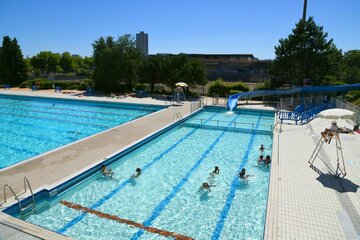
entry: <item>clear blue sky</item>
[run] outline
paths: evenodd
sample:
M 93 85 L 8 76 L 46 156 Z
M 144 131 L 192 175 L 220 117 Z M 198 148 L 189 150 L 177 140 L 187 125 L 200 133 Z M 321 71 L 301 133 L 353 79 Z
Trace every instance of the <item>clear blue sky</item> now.
M 278 39 L 287 37 L 298 21 L 302 16 L 303 0 L 153 0 L 56 0 L 0 0 L 0 37 L 7 35 L 11 37 L 16 37 L 22 49 L 23 54 L 31 56 L 45 50 L 60 53 L 66 51 L 84 56 L 92 55 L 92 43 L 101 36 L 119 36 L 129 33 L 134 35 L 141 30 L 149 34 L 149 50 L 150 54 L 161 53 L 232 53 L 236 54 L 249 53 L 261 59 L 274 59 L 274 46 L 278 44 Z M 360 49 L 360 0 L 308 0 L 308 7 L 307 16 L 313 16 L 317 24 L 323 26 L 338 47 L 344 51 L 355 49 Z

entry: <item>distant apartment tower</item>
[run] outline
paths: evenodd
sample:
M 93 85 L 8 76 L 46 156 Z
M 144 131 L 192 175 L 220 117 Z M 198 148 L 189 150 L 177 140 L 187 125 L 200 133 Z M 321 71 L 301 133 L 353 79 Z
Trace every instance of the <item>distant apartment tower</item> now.
M 142 30 L 140 33 L 136 34 L 136 48 L 137 48 L 141 49 L 144 55 L 147 56 L 148 56 L 148 34 L 144 33 Z

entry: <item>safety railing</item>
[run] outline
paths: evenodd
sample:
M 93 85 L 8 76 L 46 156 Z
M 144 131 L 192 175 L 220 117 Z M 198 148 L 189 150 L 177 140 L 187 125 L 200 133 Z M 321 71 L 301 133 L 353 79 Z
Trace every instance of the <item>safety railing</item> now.
M 6 189 L 9 189 L 10 191 L 13 195 L 15 199 L 18 202 L 19 208 L 20 213 L 23 214 L 24 212 L 28 212 L 28 210 L 34 210 L 35 208 L 35 198 L 29 181 L 25 176 L 24 178 L 24 192 L 17 195 L 10 185 L 6 184 L 3 185 L 3 194 L 4 200 L 1 204 L 0 202 L 0 206 L 7 202 L 7 198 Z M 20 199 L 19 196 L 26 193 L 28 188 L 30 192 L 32 199 L 32 203 L 28 204 L 27 206 L 23 207 Z
M 287 120 L 294 121 L 296 125 L 297 124 L 303 124 L 308 122 L 314 118 L 315 118 L 318 113 L 324 110 L 332 107 L 334 105 L 328 104 L 322 104 L 324 105 L 317 106 L 309 109 L 309 110 L 301 112 L 302 111 L 296 112 L 298 111 L 290 111 L 280 110 L 278 114 L 279 119 L 280 121 Z
M 214 127 L 218 127 L 237 128 L 254 130 L 257 125 L 258 130 L 259 129 L 269 131 L 273 131 L 273 125 L 269 124 L 258 124 L 251 122 L 233 122 L 221 120 L 212 120 L 200 118 L 193 118 L 192 120 L 187 123 L 191 124 L 208 125 Z
M 27 187 L 28 187 L 32 197 L 32 200 L 35 207 L 35 198 L 29 181 L 25 176 L 24 178 L 24 188 L 26 193 L 27 191 Z
M 172 121 L 174 122 L 182 119 L 183 118 L 181 113 L 179 112 L 177 112 L 173 114 L 173 118 Z
M 349 110 L 354 112 L 354 125 L 359 124 L 360 124 L 360 107 L 356 106 L 355 105 L 348 102 L 342 99 L 338 98 L 335 99 L 335 104 L 336 108 L 340 108 Z
M 202 99 L 200 99 L 200 100 L 192 102 L 191 101 L 190 108 L 190 113 L 191 113 L 197 110 L 202 107 Z
M 3 192 L 4 200 L 0 205 L 0 206 L 5 203 L 7 202 L 6 188 L 8 188 L 10 190 L 14 197 L 17 201 L 19 205 L 20 213 L 22 209 L 22 207 L 21 202 L 17 195 L 15 193 L 11 186 L 7 184 L 4 184 L 3 187 Z

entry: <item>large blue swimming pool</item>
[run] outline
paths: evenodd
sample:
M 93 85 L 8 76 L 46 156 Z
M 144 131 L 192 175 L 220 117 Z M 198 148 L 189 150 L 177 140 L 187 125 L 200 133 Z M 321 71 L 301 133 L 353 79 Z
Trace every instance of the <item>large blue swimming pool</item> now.
M 108 160 L 114 162 L 109 166 L 114 172 L 113 178 L 104 176 L 100 173 L 100 165 L 92 169 L 94 173 L 88 178 L 65 190 L 60 186 L 43 195 L 42 199 L 38 199 L 35 213 L 24 216 L 12 213 L 29 222 L 77 239 L 165 239 L 169 236 L 178 239 L 263 239 L 270 169 L 270 165 L 258 165 L 259 147 L 262 143 L 267 149 L 264 154 L 271 155 L 272 141 L 272 127 L 274 120 L 274 112 L 239 110 L 232 114 L 219 109 L 206 109 L 184 122 L 124 155 L 120 154 Z M 242 168 L 246 168 L 249 181 L 241 181 L 237 175 Z M 205 181 L 211 185 L 211 192 L 198 189 Z M 138 167 L 142 169 L 142 174 L 137 178 L 130 177 Z M 216 165 L 220 168 L 220 174 L 210 175 Z M 15 206 L 9 212 L 16 210 Z
M 0 95 L 0 169 L 7 167 L 46 152 L 87 137 L 130 121 L 163 108 L 159 106 L 138 105 L 134 104 L 106 103 L 70 100 L 62 100 L 46 98 L 24 97 L 5 95 Z

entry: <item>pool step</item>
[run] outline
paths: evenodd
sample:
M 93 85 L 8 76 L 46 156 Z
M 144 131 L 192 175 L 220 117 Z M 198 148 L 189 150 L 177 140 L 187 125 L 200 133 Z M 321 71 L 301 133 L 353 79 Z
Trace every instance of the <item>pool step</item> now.
M 21 210 L 21 215 L 22 217 L 26 217 L 30 215 L 35 212 L 35 203 L 31 203 L 25 207 L 22 207 Z

